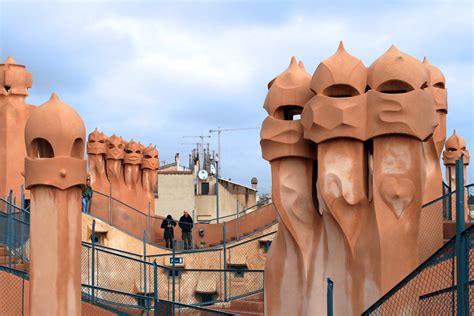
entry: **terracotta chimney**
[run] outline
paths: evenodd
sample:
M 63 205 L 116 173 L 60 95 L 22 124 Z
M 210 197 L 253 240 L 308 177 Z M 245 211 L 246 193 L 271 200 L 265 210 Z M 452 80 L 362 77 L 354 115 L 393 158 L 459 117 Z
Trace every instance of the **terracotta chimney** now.
M 34 110 L 26 123 L 25 132 L 25 142 L 27 153 L 25 160 L 25 176 L 26 188 L 31 190 L 31 205 L 30 234 L 31 238 L 30 287 L 30 315 L 81 315 L 81 190 L 87 177 L 86 164 L 84 157 L 85 131 L 84 123 L 77 112 L 53 94 L 50 100 Z
M 253 189 L 257 190 L 258 179 L 255 177 L 254 176 L 251 180 L 251 185 Z

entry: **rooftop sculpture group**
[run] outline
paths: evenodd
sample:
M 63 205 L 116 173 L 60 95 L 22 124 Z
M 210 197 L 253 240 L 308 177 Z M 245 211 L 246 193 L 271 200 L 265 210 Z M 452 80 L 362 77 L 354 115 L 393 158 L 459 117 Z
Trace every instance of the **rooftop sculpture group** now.
M 312 78 L 306 71 L 302 63 L 293 58 L 288 68 L 268 84 L 269 90 L 264 105 L 269 115 L 262 124 L 261 143 L 263 157 L 271 163 L 273 201 L 281 219 L 281 224 L 269 254 L 265 272 L 266 313 L 270 315 L 321 315 L 326 313 L 326 278 L 334 280 L 335 313 L 339 315 L 359 314 L 416 267 L 425 258 L 442 245 L 442 214 L 421 214 L 422 204 L 442 195 L 440 156 L 445 141 L 447 104 L 444 76 L 437 68 L 402 52 L 393 46 L 367 68 L 361 61 L 346 52 L 342 42 L 334 55 L 320 63 Z M 428 216 L 436 217 L 427 228 L 426 220 Z M 431 236 L 425 237 L 429 228 Z
M 112 194 L 113 197 L 147 214 L 149 209 L 154 213 L 154 193 L 156 189 L 157 179 L 157 172 L 159 165 L 158 150 L 151 144 L 147 147 L 138 142 L 132 140 L 128 142 L 121 137 L 114 134 L 110 137 L 101 132 L 96 129 L 89 134 L 87 148 L 89 171 L 93 189 L 107 195 Z M 91 208 L 98 210 L 106 210 L 108 201 L 104 199 L 92 199 L 92 204 Z

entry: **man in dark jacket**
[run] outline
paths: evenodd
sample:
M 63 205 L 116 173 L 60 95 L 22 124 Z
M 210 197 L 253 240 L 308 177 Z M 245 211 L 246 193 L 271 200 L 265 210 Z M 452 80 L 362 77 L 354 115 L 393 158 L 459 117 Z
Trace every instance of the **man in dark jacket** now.
M 185 250 L 192 249 L 193 244 L 192 243 L 192 236 L 193 220 L 192 218 L 186 210 L 184 210 L 184 215 L 180 218 L 179 223 L 179 227 L 181 228 L 182 232 L 182 238 L 184 242 L 184 248 Z
M 167 215 L 167 216 L 163 221 L 160 228 L 164 229 L 164 238 L 166 243 L 166 247 L 171 249 L 174 245 L 174 227 L 176 226 L 176 222 L 174 220 L 171 215 Z

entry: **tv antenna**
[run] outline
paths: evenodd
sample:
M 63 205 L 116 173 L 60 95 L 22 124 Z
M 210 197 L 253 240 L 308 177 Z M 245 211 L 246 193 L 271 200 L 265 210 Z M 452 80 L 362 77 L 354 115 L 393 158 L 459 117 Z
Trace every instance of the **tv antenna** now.
M 210 128 L 209 133 L 217 133 L 218 139 L 218 156 L 220 161 L 219 161 L 217 173 L 220 175 L 221 175 L 221 167 L 222 161 L 221 157 L 220 144 L 220 138 L 221 132 L 229 132 L 236 131 L 249 130 L 253 130 L 260 129 L 256 127 L 244 128 L 239 128 L 223 129 L 220 127 L 216 128 L 218 129 L 211 129 Z

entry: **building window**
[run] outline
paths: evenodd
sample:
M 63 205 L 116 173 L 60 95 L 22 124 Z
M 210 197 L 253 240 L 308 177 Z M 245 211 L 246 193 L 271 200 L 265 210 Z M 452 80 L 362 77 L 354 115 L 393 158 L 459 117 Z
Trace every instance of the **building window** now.
M 215 293 L 198 293 L 197 295 L 199 296 L 200 302 L 206 305 L 207 304 L 212 304 L 214 300 L 214 297 Z
M 95 244 L 104 245 L 104 246 L 106 245 L 107 233 L 108 232 L 95 232 L 94 240 Z M 92 241 L 92 234 L 91 236 L 91 243 Z
M 207 182 L 202 182 L 201 185 L 201 194 L 204 195 L 209 195 L 209 183 Z

